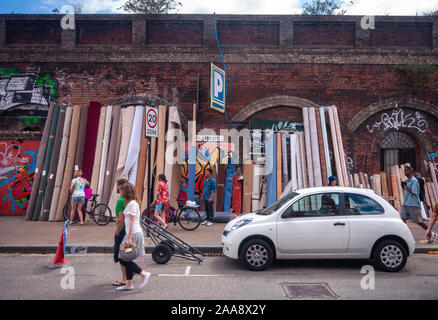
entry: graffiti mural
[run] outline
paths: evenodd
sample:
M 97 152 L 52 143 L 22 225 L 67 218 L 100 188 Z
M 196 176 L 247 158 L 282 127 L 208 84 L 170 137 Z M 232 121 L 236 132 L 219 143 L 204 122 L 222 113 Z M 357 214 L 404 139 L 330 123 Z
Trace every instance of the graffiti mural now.
M 41 141 L 31 140 L 21 142 L 14 140 L 4 140 L 0 142 L 0 215 L 25 215 L 32 188 L 32 184 L 35 172 L 38 148 Z
M 17 70 L 13 68 L 0 68 L 0 111 L 4 111 L 19 105 L 28 104 L 36 104 L 48 107 L 50 103 L 50 99 L 55 97 L 57 94 L 56 88 L 57 86 L 56 81 L 50 79 L 50 74 L 46 73 L 41 76 L 34 74 L 22 74 Z
M 381 117 L 380 121 L 374 123 L 371 127 L 367 124 L 367 128 L 370 133 L 373 133 L 375 129 L 381 130 L 379 129 L 383 128 L 383 132 L 389 129 L 393 129 L 398 130 L 401 128 L 412 128 L 424 133 L 429 126 L 424 115 L 418 111 L 414 114 L 407 112 L 405 114 L 405 110 L 397 108 L 393 110 L 391 116 L 387 113 L 383 113 Z
M 195 172 L 195 194 L 200 194 L 203 188 L 203 184 L 205 180 L 205 171 L 209 168 L 214 167 L 217 162 L 222 163 L 227 163 L 228 153 L 235 150 L 232 143 L 201 142 L 200 142 L 197 142 L 196 174 Z M 182 166 L 182 175 L 181 188 L 177 198 L 187 200 L 187 190 L 189 171 L 188 147 L 186 142 L 184 152 L 185 156 L 185 160 Z

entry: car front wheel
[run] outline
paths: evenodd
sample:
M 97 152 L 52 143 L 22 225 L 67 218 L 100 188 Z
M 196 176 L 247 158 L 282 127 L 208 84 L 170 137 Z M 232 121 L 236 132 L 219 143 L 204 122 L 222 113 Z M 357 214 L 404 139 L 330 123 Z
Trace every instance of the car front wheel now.
M 374 261 L 377 266 L 384 271 L 389 272 L 397 272 L 403 269 L 407 261 L 407 252 L 403 245 L 399 242 L 395 240 L 384 240 L 378 244 L 374 253 Z
M 273 248 L 265 241 L 261 239 L 252 239 L 245 243 L 240 253 L 239 260 L 248 268 L 252 270 L 257 271 L 265 270 L 272 263 L 273 259 Z

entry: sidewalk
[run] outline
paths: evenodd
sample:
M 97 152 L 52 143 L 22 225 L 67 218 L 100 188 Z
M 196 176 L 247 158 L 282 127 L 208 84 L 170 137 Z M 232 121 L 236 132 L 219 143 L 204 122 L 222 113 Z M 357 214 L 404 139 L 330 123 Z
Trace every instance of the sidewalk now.
M 41 222 L 25 221 L 24 217 L 0 216 L 0 253 L 33 253 L 42 254 L 55 253 L 64 226 L 64 222 Z M 99 226 L 91 220 L 87 220 L 84 226 L 77 224 L 71 225 L 69 233 L 67 237 L 67 247 L 85 247 L 88 253 L 113 253 L 113 242 L 115 227 L 115 223 L 111 223 L 106 226 Z M 221 245 L 221 237 L 225 224 L 223 223 L 217 223 L 209 227 L 202 225 L 193 231 L 185 231 L 178 225 L 169 224 L 168 230 L 184 241 L 203 252 L 211 254 L 222 252 Z M 438 251 L 438 239 L 432 244 L 422 244 L 417 241 L 424 239 L 425 232 L 420 226 L 410 223 L 409 226 L 417 243 L 416 249 L 415 253 L 427 253 L 430 251 Z M 146 250 L 149 254 L 154 246 L 150 238 L 146 238 Z M 434 231 L 438 233 L 438 228 L 436 225 Z

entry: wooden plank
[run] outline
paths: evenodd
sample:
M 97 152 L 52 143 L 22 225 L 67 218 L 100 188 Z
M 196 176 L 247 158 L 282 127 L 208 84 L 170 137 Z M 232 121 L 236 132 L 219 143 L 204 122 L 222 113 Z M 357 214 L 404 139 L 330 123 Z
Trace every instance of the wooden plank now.
M 291 158 L 290 165 L 291 163 L 290 168 L 292 184 L 292 191 L 293 191 L 297 190 L 298 186 L 297 165 L 297 150 L 298 150 L 297 146 L 298 140 L 297 141 L 298 136 L 294 134 L 290 134 L 292 135 L 289 135 L 290 141 L 290 160 Z
M 108 157 L 109 143 L 110 135 L 111 131 L 112 115 L 112 111 L 113 107 L 111 106 L 107 106 L 107 110 L 105 120 L 104 135 L 102 145 L 102 156 L 100 166 L 99 179 L 98 183 L 97 192 L 100 196 L 99 200 L 102 200 L 103 194 L 104 181 L 106 165 L 107 155 Z
M 328 177 L 332 176 L 332 171 L 330 158 L 329 151 L 328 136 L 326 120 L 325 109 L 324 107 L 320 107 L 319 111 L 320 117 L 322 136 L 325 161 L 326 171 L 326 179 L 325 183 L 328 184 Z M 324 176 L 323 179 L 324 181 Z
M 358 173 L 354 173 L 353 176 L 353 187 L 358 188 L 359 188 L 360 180 L 359 182 L 359 177 Z
M 335 124 L 333 109 L 332 108 L 328 108 L 329 119 L 330 123 L 331 136 L 332 140 L 333 150 L 334 157 L 336 169 L 336 175 L 338 179 L 339 186 L 345 186 L 343 172 L 342 174 L 340 155 L 338 146 L 338 142 Z
M 251 211 L 251 205 L 253 178 L 254 170 L 253 165 L 251 160 L 246 160 L 243 165 L 243 194 L 242 209 L 242 213 L 250 213 Z
M 91 188 L 93 191 L 93 193 L 97 193 L 97 189 L 100 172 L 100 166 L 102 155 L 102 146 L 105 125 L 106 113 L 107 108 L 103 106 L 100 110 L 98 129 L 96 141 L 96 150 L 93 165 L 91 181 Z
M 159 109 L 158 137 L 156 165 L 156 178 L 159 175 L 164 173 L 165 165 L 165 143 L 166 127 L 166 123 L 167 107 L 162 105 L 158 107 Z M 159 182 L 157 178 L 155 181 L 155 185 L 154 189 L 157 190 Z
M 112 179 L 113 181 L 114 171 L 113 173 L 116 152 L 117 146 L 117 140 L 119 128 L 121 110 L 120 106 L 115 106 L 113 109 L 114 114 L 112 120 L 110 137 L 109 142 L 109 147 L 108 151 L 107 162 L 105 166 L 103 194 L 100 198 L 104 204 L 108 204 L 111 194 L 111 190 L 113 190 Z
M 360 185 L 361 185 L 363 186 L 360 188 L 365 188 L 366 186 L 365 180 L 364 178 L 364 174 L 363 172 L 359 172 L 359 179 Z
M 396 171 L 394 166 L 392 166 L 391 169 L 391 176 L 390 174 L 391 182 L 392 195 L 395 199 L 394 202 L 394 206 L 399 212 L 401 211 L 400 200 L 398 190 L 398 186 L 399 186 L 396 175 Z
M 315 186 L 314 177 L 313 165 L 312 150 L 312 146 L 310 129 L 309 114 L 309 108 L 305 107 L 303 109 L 304 137 L 305 143 L 305 151 L 307 170 L 308 187 L 313 187 Z
M 73 107 L 73 111 L 70 132 L 69 142 L 66 161 L 65 168 L 60 195 L 55 217 L 55 221 L 63 221 L 64 219 L 62 210 L 69 199 L 69 189 L 71 181 L 73 176 L 75 155 L 78 135 L 80 116 L 81 110 L 81 106 L 77 105 Z
M 261 169 L 260 165 L 255 164 L 253 167 L 253 177 L 252 194 L 251 198 L 252 202 L 251 206 L 253 212 L 258 210 L 262 208 L 260 207 L 261 193 L 261 180 L 262 178 Z
M 336 107 L 333 107 L 333 112 L 336 130 L 337 139 L 339 152 L 340 161 L 341 165 L 341 169 L 344 181 L 344 183 L 345 187 L 349 187 L 350 183 L 348 179 L 347 180 L 348 175 L 347 170 L 345 157 L 345 153 L 343 145 L 342 135 L 340 126 L 339 119 Z
M 51 102 L 49 109 L 44 128 L 40 144 L 38 151 L 37 161 L 33 181 L 30 199 L 29 200 L 25 218 L 26 222 L 32 220 L 33 215 L 35 207 L 35 203 L 37 198 L 39 185 L 43 168 L 45 155 L 46 154 L 47 142 L 49 138 L 50 125 L 52 120 L 55 104 Z
M 74 164 L 75 170 L 78 169 L 83 169 L 84 155 L 86 140 L 85 141 L 87 130 L 87 126 L 89 109 L 89 105 L 85 105 L 81 107 L 81 112 L 79 130 L 77 143 L 77 147 L 75 155 L 75 160 Z
M 431 175 L 432 181 L 434 185 L 434 193 L 435 199 L 438 199 L 438 183 L 436 175 L 433 164 L 432 162 L 429 162 L 429 168 Z
M 312 153 L 312 165 L 313 169 L 314 187 L 323 187 L 322 180 L 321 165 L 321 161 L 319 149 L 319 141 L 317 131 L 316 112 L 314 107 L 311 107 L 308 109 L 310 133 Z
M 130 106 L 126 108 L 122 108 L 121 113 L 121 126 L 119 127 L 122 133 L 120 145 L 118 155 L 118 159 L 116 168 L 113 180 L 116 182 L 120 179 L 123 178 L 127 179 L 128 177 L 123 174 L 126 162 L 130 141 L 131 134 L 134 118 L 135 110 L 135 106 Z M 120 196 L 116 192 L 116 186 L 114 182 L 108 205 L 111 208 L 115 208 L 117 201 Z
M 389 201 L 389 197 L 387 181 L 387 177 L 385 172 L 381 172 L 380 174 L 380 178 L 381 188 L 382 195 L 385 199 L 385 200 Z
M 57 166 L 55 185 L 51 204 L 50 206 L 49 221 L 53 222 L 56 218 L 56 212 L 58 204 L 60 192 L 62 184 L 64 173 L 67 151 L 69 139 L 71 123 L 72 115 L 72 111 L 73 111 L 70 105 L 66 110 L 61 146 L 59 153 L 58 165 Z
M 282 140 L 281 133 L 276 133 L 276 151 L 273 151 L 277 153 L 276 160 L 276 194 L 277 200 L 279 199 L 282 193 Z
M 305 152 L 305 142 L 304 135 L 302 134 L 299 135 L 300 152 L 299 157 L 300 155 L 301 172 L 302 182 L 302 188 L 308 188 L 309 186 L 307 172 L 307 168 Z
M 401 206 L 403 203 L 404 199 L 403 190 L 401 187 L 401 180 L 399 167 L 395 165 L 394 168 L 397 181 L 397 187 L 399 201 L 400 207 L 401 210 Z

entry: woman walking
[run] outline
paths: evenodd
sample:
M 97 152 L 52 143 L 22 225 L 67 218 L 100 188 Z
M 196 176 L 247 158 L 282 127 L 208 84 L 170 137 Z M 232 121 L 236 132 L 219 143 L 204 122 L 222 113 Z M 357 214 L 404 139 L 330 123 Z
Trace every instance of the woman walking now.
M 140 256 L 143 256 L 145 252 L 143 231 L 140 225 L 140 202 L 136 194 L 135 186 L 130 183 L 126 183 L 120 187 L 122 197 L 125 201 L 124 220 L 125 224 L 126 234 L 122 242 L 121 247 L 124 245 L 135 244 L 139 250 Z M 141 269 L 135 262 L 131 261 L 128 262 L 123 260 L 119 253 L 120 263 L 125 267 L 127 280 L 125 286 L 120 286 L 115 290 L 130 290 L 134 289 L 133 278 L 134 273 L 138 274 L 142 277 L 142 281 L 138 288 L 143 288 L 149 280 L 151 274 Z
M 82 212 L 82 208 L 85 203 L 85 187 L 90 185 L 86 179 L 82 178 L 82 170 L 75 170 L 74 178 L 71 182 L 70 188 L 70 192 L 73 193 L 72 198 L 71 204 L 70 223 L 74 222 L 76 208 L 78 213 L 81 227 L 84 223 L 84 217 Z
M 169 198 L 167 180 L 165 175 L 164 174 L 160 174 L 158 178 L 159 180 L 158 189 L 158 193 L 155 210 L 154 216 L 159 222 L 161 226 L 165 229 L 168 227 L 166 222 L 165 219 L 164 211 L 167 206 L 168 208 L 169 202 Z

